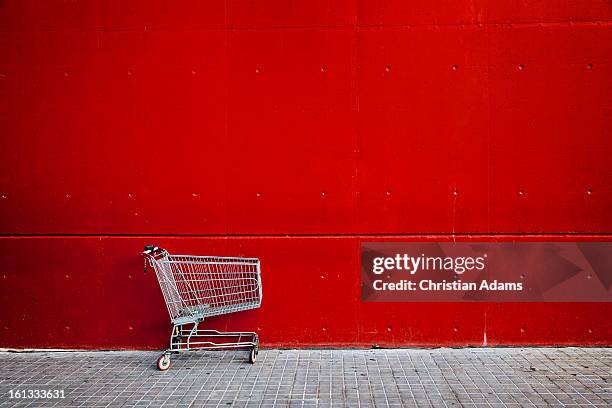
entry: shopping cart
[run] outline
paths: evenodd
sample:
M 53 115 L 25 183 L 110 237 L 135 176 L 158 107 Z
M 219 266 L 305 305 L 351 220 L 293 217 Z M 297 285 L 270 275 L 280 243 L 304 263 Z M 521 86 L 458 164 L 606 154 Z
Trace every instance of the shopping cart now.
M 262 298 L 260 272 L 260 261 L 256 258 L 243 258 L 179 255 L 171 255 L 165 249 L 150 245 L 144 247 L 145 271 L 148 263 L 154 268 L 173 326 L 170 338 L 170 347 L 157 359 L 157 369 L 164 371 L 171 367 L 171 353 L 199 349 L 250 349 L 249 362 L 254 363 L 258 354 L 259 340 L 256 332 L 222 332 L 214 330 L 202 330 L 197 327 L 207 317 L 253 309 L 260 307 Z

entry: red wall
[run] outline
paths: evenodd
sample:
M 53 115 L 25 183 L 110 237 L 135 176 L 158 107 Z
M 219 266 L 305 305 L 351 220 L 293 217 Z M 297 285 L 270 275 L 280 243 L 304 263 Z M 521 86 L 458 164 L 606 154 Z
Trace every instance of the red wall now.
M 161 348 L 170 331 L 159 288 L 151 272 L 144 273 L 138 251 L 151 242 L 182 253 L 259 256 L 263 263 L 264 297 L 262 309 L 212 320 L 216 327 L 257 328 L 265 345 L 480 345 L 485 344 L 612 344 L 609 303 L 456 304 L 361 304 L 358 264 L 360 240 L 441 240 L 452 239 L 497 240 L 612 240 L 612 204 L 612 3 L 606 0 L 564 1 L 404 1 L 396 0 L 288 1 L 4 0 L 0 8 L 0 347 Z

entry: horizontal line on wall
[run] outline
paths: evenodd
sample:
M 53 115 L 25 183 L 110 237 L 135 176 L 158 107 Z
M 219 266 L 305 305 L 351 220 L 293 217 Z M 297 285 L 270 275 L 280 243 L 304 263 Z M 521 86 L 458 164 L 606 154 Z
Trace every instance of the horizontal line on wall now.
M 115 238 L 150 237 L 154 238 L 158 237 L 165 238 L 181 237 L 192 238 L 222 238 L 233 239 L 256 238 L 341 238 L 345 237 L 358 238 L 392 238 L 429 237 L 463 238 L 486 237 L 507 237 L 527 238 L 550 237 L 591 237 L 595 238 L 608 237 L 612 239 L 612 233 L 568 232 L 526 233 L 506 233 L 500 232 L 484 233 L 480 232 L 470 233 L 433 233 L 423 232 L 423 233 L 363 234 L 358 233 L 334 234 L 0 234 L 0 238 L 68 238 L 72 237 L 79 238 Z
M 612 20 L 605 20 L 598 20 L 582 21 L 566 20 L 549 22 L 537 21 L 524 21 L 514 22 L 510 21 L 488 22 L 444 23 L 389 24 L 366 24 L 356 25 L 352 24 L 340 25 L 325 25 L 317 26 L 313 25 L 293 26 L 272 26 L 250 27 L 231 26 L 229 27 L 202 27 L 168 28 L 143 27 L 133 28 L 72 28 L 64 30 L 52 29 L 17 30 L 0 30 L 0 32 L 9 33 L 40 32 L 128 32 L 155 31 L 160 32 L 195 31 L 251 31 L 274 30 L 344 30 L 415 28 L 457 27 L 461 28 L 476 27 L 502 27 L 506 28 L 515 27 L 561 27 L 565 26 L 578 27 L 607 26 L 612 25 Z

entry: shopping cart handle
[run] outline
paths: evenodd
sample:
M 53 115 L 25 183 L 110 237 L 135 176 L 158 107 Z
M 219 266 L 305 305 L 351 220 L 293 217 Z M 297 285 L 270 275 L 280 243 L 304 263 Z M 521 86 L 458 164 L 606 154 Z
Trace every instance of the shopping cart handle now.
M 145 246 L 144 247 L 144 254 L 148 254 L 152 252 L 156 251 L 160 248 L 159 247 L 152 245 L 147 245 Z

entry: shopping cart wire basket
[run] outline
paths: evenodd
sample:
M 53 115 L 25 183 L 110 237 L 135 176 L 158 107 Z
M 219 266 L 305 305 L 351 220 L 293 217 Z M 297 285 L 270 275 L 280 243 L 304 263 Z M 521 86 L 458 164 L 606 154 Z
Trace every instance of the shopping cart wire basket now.
M 170 338 L 170 347 L 157 359 L 157 368 L 163 371 L 171 367 L 171 353 L 200 349 L 250 349 L 249 362 L 254 363 L 258 354 L 259 342 L 258 335 L 254 332 L 226 332 L 199 329 L 198 324 L 208 317 L 259 308 L 261 304 L 262 295 L 259 258 L 249 258 L 181 255 L 173 255 L 161 248 L 151 245 L 146 245 L 142 254 L 145 258 L 145 270 L 148 263 L 155 271 L 173 326 Z

